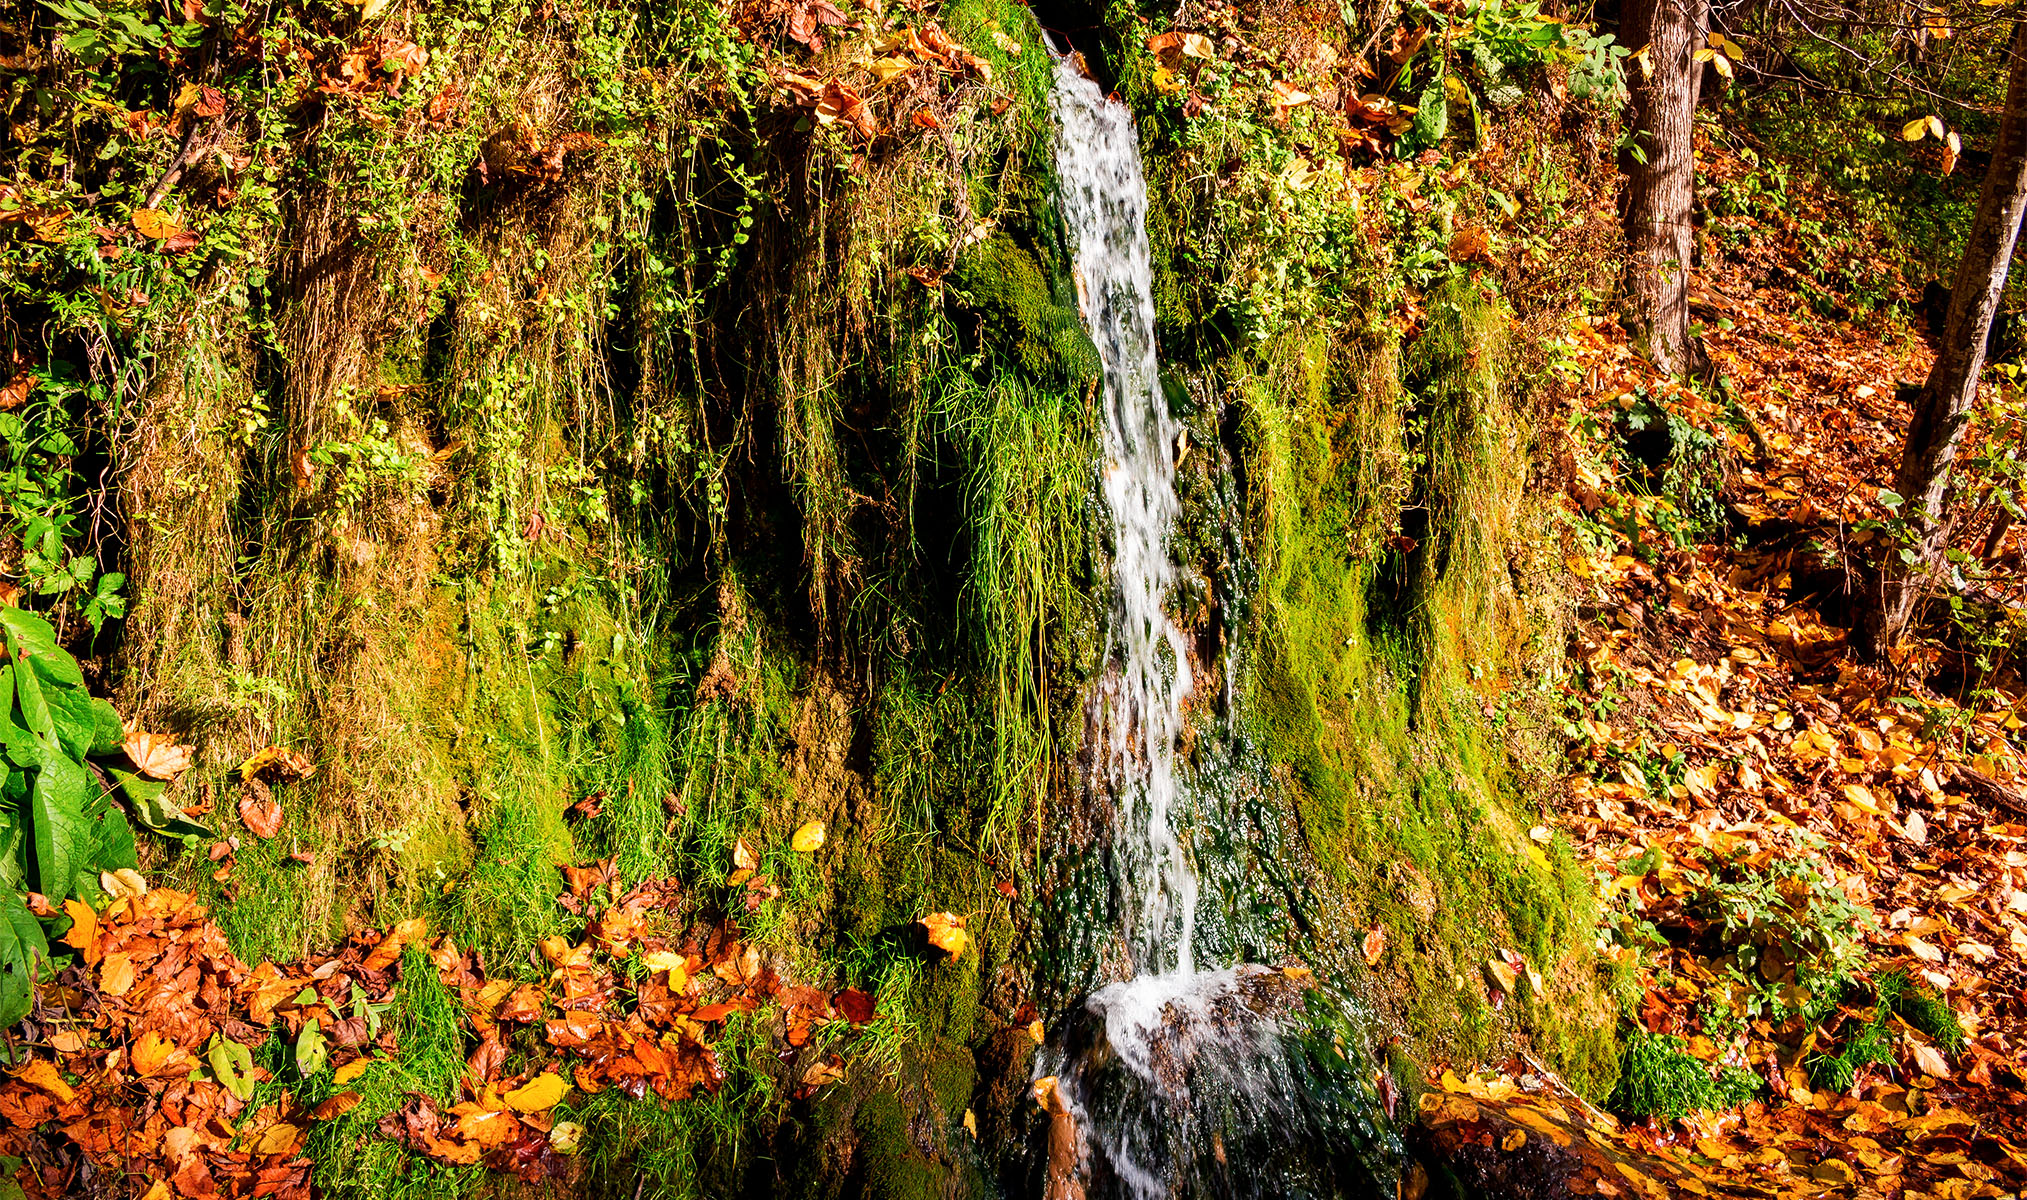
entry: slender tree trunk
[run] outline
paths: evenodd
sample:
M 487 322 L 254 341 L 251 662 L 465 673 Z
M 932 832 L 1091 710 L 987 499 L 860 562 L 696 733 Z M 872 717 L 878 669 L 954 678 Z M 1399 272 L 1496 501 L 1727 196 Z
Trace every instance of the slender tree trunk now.
M 1896 557 L 1884 565 L 1879 645 L 1882 649 L 1898 641 L 1916 615 L 1930 575 L 1946 551 L 1944 513 L 1951 486 L 1951 469 L 1975 399 L 1991 325 L 1998 309 L 2027 202 L 2027 20 L 2015 24 L 2003 117 L 1977 211 L 1954 279 L 1948 315 L 1931 373 L 1917 398 L 1895 487 L 1918 539 L 1912 565 Z
M 1620 38 L 1627 46 L 1646 46 L 1652 74 L 1633 80 L 1631 114 L 1634 142 L 1621 163 L 1629 178 L 1623 218 L 1628 252 L 1622 288 L 1621 319 L 1648 360 L 1670 373 L 1684 373 L 1701 364 L 1689 333 L 1688 288 L 1693 249 L 1692 217 L 1694 194 L 1693 125 L 1704 67 L 1692 57 L 1707 42 L 1710 0 L 1626 0 Z

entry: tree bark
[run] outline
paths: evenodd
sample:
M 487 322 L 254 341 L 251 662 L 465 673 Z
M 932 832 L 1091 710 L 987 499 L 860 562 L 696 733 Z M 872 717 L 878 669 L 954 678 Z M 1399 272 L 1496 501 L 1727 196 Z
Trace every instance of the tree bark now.
M 1952 467 L 1976 397 L 1990 329 L 1999 305 L 2027 202 L 2027 20 L 2015 24 L 2002 121 L 1974 220 L 1954 279 L 1949 310 L 1931 372 L 1916 401 L 1895 486 L 1916 539 L 1912 565 L 1896 555 L 1884 565 L 1878 646 L 1882 649 L 1898 641 L 1917 614 L 1930 577 L 1946 551 L 1945 511 L 1952 483 Z
M 1669 373 L 1685 373 L 1701 365 L 1689 332 L 1688 287 L 1692 260 L 1694 183 L 1693 128 L 1704 66 L 1693 57 L 1707 42 L 1710 0 L 1627 0 L 1619 39 L 1628 46 L 1646 46 L 1652 73 L 1635 79 L 1631 91 L 1632 146 L 1621 158 L 1628 180 L 1623 217 L 1628 256 L 1621 288 L 1621 320 L 1643 355 Z

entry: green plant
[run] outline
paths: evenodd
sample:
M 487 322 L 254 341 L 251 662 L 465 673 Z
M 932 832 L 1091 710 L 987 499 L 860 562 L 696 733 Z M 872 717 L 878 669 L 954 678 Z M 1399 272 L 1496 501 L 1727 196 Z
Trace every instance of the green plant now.
M 1610 1110 L 1628 1118 L 1661 1117 L 1678 1121 L 1693 1112 L 1731 1108 L 1750 1100 L 1761 1088 L 1758 1076 L 1735 1066 L 1708 1064 L 1690 1055 L 1682 1038 L 1637 1030 L 1625 1043 L 1618 1082 L 1606 1103 Z
M 33 981 L 50 952 L 43 924 L 31 914 L 25 893 L 31 889 L 51 903 L 100 896 L 99 873 L 137 867 L 135 840 L 125 812 L 113 800 L 115 790 L 123 791 L 141 823 L 174 834 L 203 832 L 162 800 L 163 785 L 97 761 L 123 752 L 125 730 L 110 704 L 89 695 L 76 661 L 57 643 L 53 628 L 41 618 L 14 608 L 0 608 L 0 637 L 5 643 L 5 663 L 0 665 L 0 748 L 8 770 L 0 792 L 0 893 L 0 1026 L 12 1025 L 30 1011 Z M 47 923 L 61 928 L 69 918 L 51 913 Z
M 1781 857 L 1720 855 L 1705 863 L 1705 874 L 1685 907 L 1692 915 L 1711 923 L 1733 981 L 1735 1006 L 1745 1017 L 1783 1019 L 1797 1014 L 1812 1023 L 1832 1008 L 1864 958 L 1863 937 L 1872 919 L 1824 876 L 1812 858 L 1802 854 Z
M 0 519 L 19 547 L 19 557 L 10 567 L 25 589 L 40 598 L 63 601 L 82 594 L 84 615 L 96 633 L 106 619 L 125 616 L 124 574 L 102 573 L 95 557 L 69 549 L 81 540 L 76 505 L 84 484 L 73 464 L 79 452 L 75 406 L 87 397 L 87 389 L 60 366 L 30 371 L 28 399 L 19 410 L 0 414 Z
M 1812 1086 L 1833 1091 L 1848 1091 L 1855 1085 L 1859 1072 L 1868 1065 L 1883 1065 L 1893 1062 L 1891 1020 L 1896 1017 L 1927 1036 L 1948 1053 L 1961 1053 L 1967 1042 L 1966 1033 L 1954 1012 L 1929 990 L 1915 983 L 1905 971 L 1896 969 L 1871 981 L 1874 998 L 1872 1009 L 1844 1037 L 1836 1053 L 1817 1052 L 1806 1062 Z

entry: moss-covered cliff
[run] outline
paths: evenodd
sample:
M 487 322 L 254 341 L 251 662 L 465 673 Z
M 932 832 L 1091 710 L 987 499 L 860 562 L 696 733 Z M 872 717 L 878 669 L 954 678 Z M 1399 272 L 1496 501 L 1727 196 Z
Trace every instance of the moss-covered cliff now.
M 124 715 L 197 748 L 173 796 L 226 840 L 148 843 L 143 873 L 202 898 L 245 961 L 296 959 L 418 914 L 498 977 L 543 980 L 539 941 L 582 936 L 559 867 L 610 859 L 621 885 L 673 878 L 665 919 L 681 927 L 729 920 L 787 982 L 873 996 L 878 1016 L 803 1050 L 767 1008 L 714 1033 L 723 1085 L 682 1102 L 579 1093 L 556 1111 L 585 1126 L 569 1185 L 588 1194 L 948 1195 L 1033 1187 L 1044 1119 L 1027 1094 L 1035 1022 L 1053 1029 L 1098 970 L 1100 949 L 1078 912 L 1104 819 L 1080 772 L 1087 688 L 1104 672 L 1110 580 L 1093 403 L 1096 372 L 1053 199 L 1048 53 L 1034 11 L 1006 0 L 882 12 L 878 5 L 653 3 L 320 4 L 258 10 L 215 0 L 177 14 L 15 7 L 0 34 L 17 69 L 0 234 L 8 301 L 0 347 L 29 386 L 19 447 L 59 431 L 77 446 L 50 458 L 70 551 L 96 560 L 71 588 L 32 587 Z M 1361 1047 L 1412 1092 L 1415 1062 L 1527 1046 L 1593 1096 L 1615 1079 L 1614 1003 L 1592 952 L 1595 914 L 1569 847 L 1535 837 L 1563 635 L 1538 484 L 1556 470 L 1558 321 L 1602 260 L 1594 198 L 1600 118 L 1566 95 L 1564 58 L 1455 68 L 1413 115 L 1361 119 L 1374 32 L 1361 17 L 1191 5 L 1208 53 L 1161 43 L 1174 14 L 1124 7 L 1046 16 L 1104 31 L 1088 48 L 1142 123 L 1170 405 L 1185 425 L 1177 611 L 1240 734 L 1194 767 L 1252 780 L 1216 935 L 1251 959 L 1305 964 L 1362 1000 Z M 318 1183 L 335 1194 L 460 1193 L 502 1186 L 485 1168 L 438 1165 L 378 1132 L 411 1091 L 455 1102 L 476 1027 L 413 950 L 398 992 L 392 1067 L 307 1140 Z M 285 817 L 273 838 L 243 828 L 239 763 L 268 744 L 303 754 L 317 773 L 273 788 Z M 938 910 L 965 915 L 975 949 L 946 961 L 915 922 Z M 14 577 L 36 583 L 19 490 Z M 125 616 L 86 614 L 112 573 Z M 810 1064 L 833 1051 L 843 1076 L 811 1087 Z M 816 820 L 828 838 L 800 854 L 790 834 Z

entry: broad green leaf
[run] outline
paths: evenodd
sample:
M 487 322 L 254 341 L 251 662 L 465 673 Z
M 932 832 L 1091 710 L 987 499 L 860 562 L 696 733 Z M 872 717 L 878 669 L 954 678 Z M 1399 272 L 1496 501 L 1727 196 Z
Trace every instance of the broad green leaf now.
M 91 851 L 93 830 L 83 811 L 86 798 L 86 771 L 81 765 L 53 753 L 34 777 L 31 786 L 30 820 L 34 858 L 36 889 L 54 900 L 69 895 L 78 870 Z
M 18 710 L 29 733 L 33 734 L 41 744 L 46 755 L 62 753 L 55 743 L 53 719 L 41 690 L 37 674 L 34 670 L 17 668 L 12 674 Z
M 89 753 L 96 755 L 114 753 L 123 747 L 125 733 L 124 726 L 116 710 L 106 701 L 95 698 L 91 701 L 94 720 L 94 734 Z
M 24 891 L 27 886 L 24 870 L 25 851 L 24 842 L 24 827 L 19 811 L 0 811 L 0 890 Z
M 71 685 L 51 677 L 47 658 L 39 657 L 30 660 L 30 672 L 38 677 L 39 689 L 51 714 L 54 732 L 64 751 L 72 758 L 81 759 L 92 753 L 99 736 L 99 715 L 94 707 L 95 701 L 81 684 Z
M 17 659 L 46 659 L 45 674 L 50 679 L 59 679 L 75 688 L 85 686 L 85 674 L 77 668 L 77 661 L 57 644 L 57 630 L 40 616 L 15 608 L 0 607 L 0 630 L 6 630 L 6 649 Z
M 20 895 L 14 889 L 0 889 L 0 1027 L 10 1027 L 26 1016 L 32 1006 L 33 983 L 38 973 L 44 969 L 48 955 L 48 947 L 41 925 L 27 909 Z
M 112 802 L 110 793 L 102 791 L 95 805 L 96 811 L 89 814 L 92 829 L 91 850 L 87 865 L 92 871 L 115 871 L 123 868 L 138 869 L 138 853 L 132 828 L 124 811 Z
M 1447 96 L 1442 80 L 1439 76 L 1423 89 L 1417 102 L 1418 107 L 1410 130 L 1401 140 L 1401 153 L 1404 157 L 1439 144 L 1447 132 Z
M 241 1101 L 250 1100 L 256 1084 L 249 1078 L 254 1066 L 250 1048 L 215 1033 L 206 1051 L 207 1061 L 216 1080 Z

